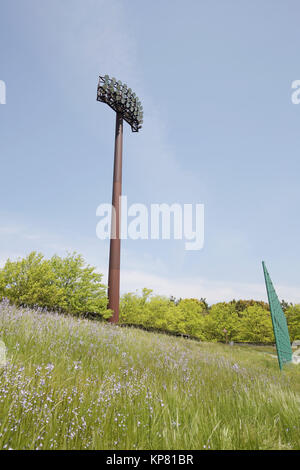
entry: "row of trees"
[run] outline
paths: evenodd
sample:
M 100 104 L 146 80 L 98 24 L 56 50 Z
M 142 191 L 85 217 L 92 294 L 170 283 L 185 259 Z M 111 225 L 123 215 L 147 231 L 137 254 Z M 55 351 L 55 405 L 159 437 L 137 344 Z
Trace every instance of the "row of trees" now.
M 146 328 L 153 328 L 179 334 L 188 335 L 206 341 L 270 343 L 274 343 L 273 327 L 268 304 L 262 301 L 244 300 L 217 303 L 209 307 L 205 299 L 181 299 L 177 301 L 173 298 L 169 299 L 159 296 L 153 296 L 150 290 L 144 288 L 142 296 L 130 293 L 123 296 L 121 300 L 121 321 L 127 324 L 141 325 Z M 287 304 L 283 303 L 291 340 L 300 339 L 300 305 Z
M 219 303 L 209 306 L 205 299 L 177 299 L 153 295 L 151 290 L 144 288 L 141 295 L 129 293 L 122 296 L 120 304 L 120 321 L 124 324 L 136 325 L 150 329 L 155 329 L 172 333 L 187 335 L 206 341 L 225 341 L 265 343 L 273 343 L 274 339 L 271 319 L 268 304 L 262 301 L 242 300 Z M 112 312 L 107 309 L 106 289 L 102 282 L 102 274 L 97 273 L 95 268 L 86 264 L 82 256 L 74 253 L 63 258 L 55 256 L 48 260 L 40 254 L 34 252 L 25 258 L 14 262 L 8 260 L 0 272 L 0 298 L 5 297 L 18 306 L 40 307 L 53 311 L 80 316 L 93 316 L 103 320 L 109 318 Z M 287 304 L 284 300 L 282 304 L 287 318 L 291 340 L 300 339 L 300 305 Z

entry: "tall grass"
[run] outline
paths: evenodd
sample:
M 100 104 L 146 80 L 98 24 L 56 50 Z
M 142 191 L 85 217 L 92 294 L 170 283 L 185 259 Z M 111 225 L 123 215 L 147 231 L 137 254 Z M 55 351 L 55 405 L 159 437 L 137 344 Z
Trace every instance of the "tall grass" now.
M 251 449 L 300 449 L 300 369 L 292 364 L 280 374 L 277 363 L 268 350 L 197 342 L 129 328 L 121 328 L 103 323 L 12 307 L 3 302 L 0 306 L 0 337 L 7 346 L 8 364 L 0 369 L 0 448 L 5 449 Z

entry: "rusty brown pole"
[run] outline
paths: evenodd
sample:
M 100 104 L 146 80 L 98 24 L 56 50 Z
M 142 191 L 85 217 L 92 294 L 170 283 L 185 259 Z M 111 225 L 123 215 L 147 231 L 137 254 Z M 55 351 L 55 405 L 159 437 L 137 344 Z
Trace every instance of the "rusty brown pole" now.
M 123 119 L 122 114 L 117 112 L 116 115 L 116 123 L 115 142 L 114 161 L 113 187 L 112 196 L 112 205 L 114 209 L 112 212 L 111 225 L 110 251 L 109 264 L 108 287 L 108 308 L 112 310 L 113 314 L 109 321 L 112 323 L 118 323 L 119 319 L 120 280 L 120 252 L 121 246 L 120 233 L 121 213 L 120 200 L 122 192 L 122 163 L 123 129 Z

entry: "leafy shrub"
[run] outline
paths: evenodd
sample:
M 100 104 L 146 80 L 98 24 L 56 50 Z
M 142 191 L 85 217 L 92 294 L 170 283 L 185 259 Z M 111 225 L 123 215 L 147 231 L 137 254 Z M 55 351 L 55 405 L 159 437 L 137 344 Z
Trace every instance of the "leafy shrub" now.
M 111 316 L 111 312 L 107 310 L 107 301 L 105 287 L 102 283 L 102 274 L 95 273 L 95 268 L 85 264 L 82 256 L 75 253 L 69 254 L 64 258 L 55 255 L 49 260 L 45 259 L 41 253 L 32 252 L 26 258 L 13 262 L 8 260 L 3 269 L 0 269 L 0 296 L 8 298 L 13 303 L 19 306 L 42 307 L 48 310 L 55 310 L 76 315 L 82 315 L 90 313 L 101 315 L 105 318 Z
M 272 322 L 270 312 L 259 305 L 250 306 L 243 311 L 242 314 L 241 320 L 239 325 L 238 338 L 240 341 L 244 341 L 257 343 L 261 342 L 263 343 L 274 342 L 275 340 L 273 332 Z
M 285 313 L 286 315 L 291 341 L 298 340 L 300 340 L 300 304 L 295 304 L 297 305 L 291 305 L 287 308 Z

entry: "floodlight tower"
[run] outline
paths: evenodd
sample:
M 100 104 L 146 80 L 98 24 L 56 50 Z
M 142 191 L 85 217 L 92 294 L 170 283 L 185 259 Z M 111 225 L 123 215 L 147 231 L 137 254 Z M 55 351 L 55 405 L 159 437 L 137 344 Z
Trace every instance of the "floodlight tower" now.
M 120 81 L 105 75 L 104 77 L 100 76 L 99 79 L 97 93 L 97 100 L 108 104 L 116 113 L 115 147 L 114 152 L 114 165 L 113 180 L 112 205 L 114 209 L 112 214 L 111 221 L 110 253 L 109 260 L 108 289 L 108 308 L 114 312 L 109 322 L 118 323 L 119 319 L 120 278 L 120 252 L 121 246 L 120 241 L 121 225 L 121 213 L 120 200 L 122 192 L 122 159 L 123 137 L 123 119 L 131 126 L 132 132 L 137 132 L 141 129 L 143 121 L 143 109 L 141 103 L 135 93 Z

